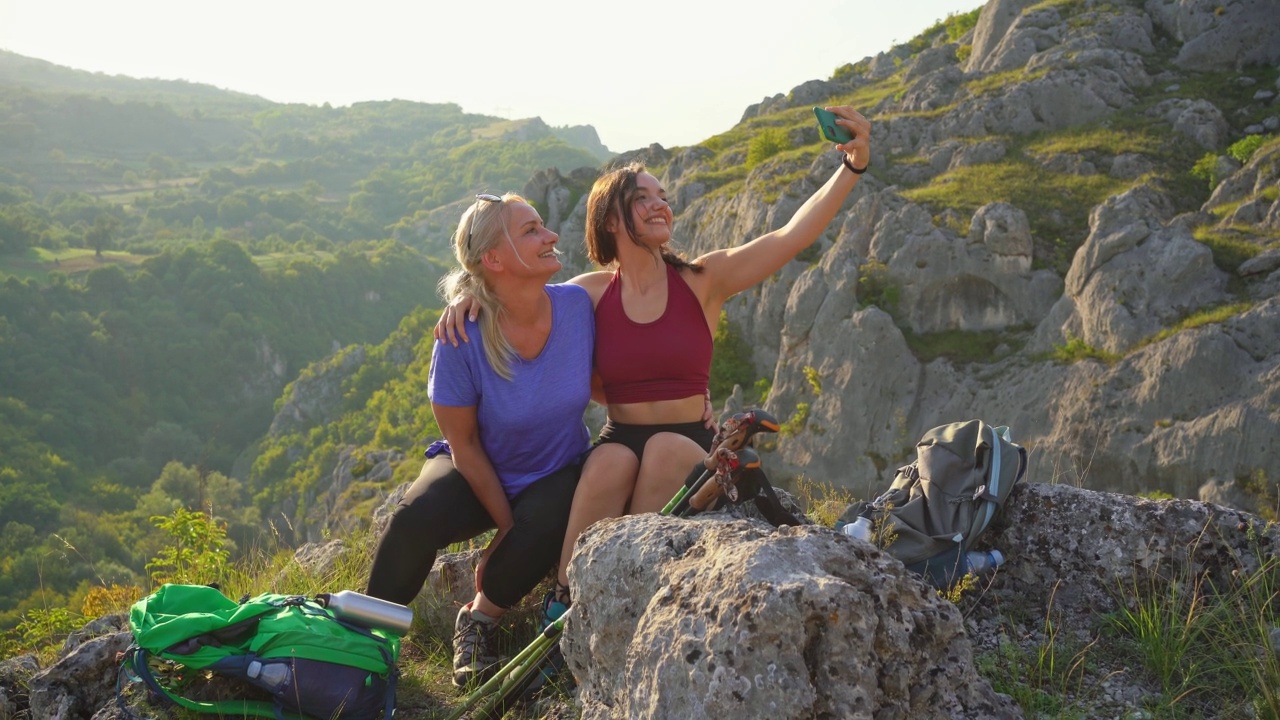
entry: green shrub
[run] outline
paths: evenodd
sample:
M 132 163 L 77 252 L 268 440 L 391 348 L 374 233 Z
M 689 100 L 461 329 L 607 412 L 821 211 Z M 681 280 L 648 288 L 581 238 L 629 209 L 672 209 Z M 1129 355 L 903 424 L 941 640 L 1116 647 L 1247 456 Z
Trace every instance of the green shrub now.
M 1241 163 L 1244 164 L 1248 162 L 1256 151 L 1265 143 L 1266 138 L 1261 135 L 1253 135 L 1244 138 L 1231 145 L 1228 149 L 1227 153 Z
M 162 548 L 156 557 L 145 565 L 153 583 L 157 586 L 166 583 L 203 584 L 223 579 L 227 572 L 230 552 L 226 548 L 226 527 L 202 512 L 178 508 L 169 516 L 152 516 L 151 521 L 169 537 L 173 545 Z
M 1051 359 L 1064 363 L 1069 364 L 1088 359 L 1097 360 L 1111 365 L 1119 359 L 1120 355 L 1091 346 L 1081 338 L 1069 335 L 1065 345 L 1056 346 L 1050 355 Z
M 749 140 L 746 162 L 747 169 L 752 169 L 762 162 L 784 150 L 788 149 L 790 145 L 787 134 L 782 128 L 764 128 Z
M 794 436 L 804 429 L 809 417 L 810 405 L 806 402 L 798 402 L 791 417 L 780 425 L 778 433 L 780 437 L 790 437 Z
M 1217 186 L 1221 179 L 1218 175 L 1217 169 L 1218 157 L 1217 155 L 1210 153 L 1205 155 L 1192 166 L 1191 175 L 1199 179 L 1206 181 L 1209 189 L 1211 190 Z
M 709 386 L 713 400 L 722 400 L 732 394 L 734 385 L 741 385 L 744 389 L 752 387 L 755 376 L 751 348 L 734 324 L 729 321 L 726 313 L 722 312 L 713 337 L 713 354 L 710 372 Z
M 864 307 L 873 305 L 893 316 L 898 306 L 901 290 L 890 276 L 888 267 L 884 263 L 874 260 L 869 260 L 860 267 L 857 288 L 859 302 Z
M 963 35 L 976 26 L 983 6 L 979 6 L 968 12 L 949 14 L 943 22 L 949 42 L 954 42 L 960 39 Z

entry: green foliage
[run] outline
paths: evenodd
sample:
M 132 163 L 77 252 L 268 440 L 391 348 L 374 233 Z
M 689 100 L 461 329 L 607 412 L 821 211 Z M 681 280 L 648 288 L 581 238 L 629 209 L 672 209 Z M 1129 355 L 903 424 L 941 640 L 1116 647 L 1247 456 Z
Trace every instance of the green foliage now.
M 146 564 L 152 584 L 156 586 L 167 583 L 196 584 L 207 584 L 220 580 L 226 575 L 229 555 L 226 549 L 226 536 L 225 527 L 209 516 L 199 511 L 189 511 L 179 508 L 168 516 L 155 516 L 150 519 L 169 539 L 170 544 L 162 548 L 156 557 Z
M 1061 363 L 1069 364 L 1085 360 L 1096 360 L 1109 365 L 1119 360 L 1121 355 L 1091 346 L 1081 338 L 1069 335 L 1065 345 L 1055 345 L 1054 350 L 1049 354 L 1049 358 Z
M 1006 332 L 998 331 L 965 331 L 955 330 L 921 334 L 917 334 L 903 328 L 903 334 L 908 346 L 917 359 L 926 363 L 938 358 L 946 358 L 956 363 L 992 362 L 1002 356 L 1000 351 L 1003 345 L 1007 354 L 1020 345 L 1020 341 Z
M 1213 255 L 1214 264 L 1224 271 L 1234 274 L 1241 264 L 1259 254 L 1263 248 L 1253 240 L 1254 232 L 1247 228 L 1237 228 L 1221 225 L 1199 226 L 1193 230 L 1193 238 L 1209 247 Z
M 1219 175 L 1218 168 L 1218 156 L 1212 153 L 1208 153 L 1201 157 L 1192 167 L 1190 172 L 1192 176 L 1205 182 L 1210 190 L 1216 187 L 1220 183 L 1222 179 Z
M 341 448 L 396 448 L 406 452 L 421 442 L 440 437 L 427 394 L 432 344 L 431 330 L 440 312 L 436 310 L 416 309 L 404 318 L 398 328 L 383 343 L 349 348 L 345 353 L 360 352 L 365 358 L 355 373 L 343 373 L 345 352 L 310 368 L 296 382 L 337 388 L 340 401 L 306 419 L 297 427 L 265 437 L 255 450 L 248 482 L 250 491 L 269 503 L 306 494 L 327 478 Z M 292 386 L 285 391 L 285 399 L 293 394 Z
M 858 298 L 862 307 L 876 306 L 892 316 L 897 312 L 901 289 L 891 276 L 888 266 L 878 260 L 868 260 L 860 266 L 857 282 Z
M 1158 156 L 1162 151 L 1162 138 L 1144 128 L 1128 128 L 1108 126 L 1086 126 L 1038 136 L 1027 143 L 1026 153 L 1036 156 L 1048 156 L 1056 154 L 1096 154 L 1104 157 L 1132 153 L 1148 156 Z
M 1059 634 L 1056 624 L 1047 619 L 1042 642 L 1029 652 L 1009 639 L 1002 639 L 997 649 L 978 656 L 975 661 L 978 672 L 990 682 L 994 690 L 1010 696 L 1028 716 L 1066 718 L 1085 717 L 1088 701 L 1082 687 L 1089 646 L 1079 648 Z
M 952 42 L 956 42 L 965 34 L 976 27 L 982 9 L 981 5 L 966 13 L 950 13 L 942 22 L 946 32 L 947 39 Z
M 982 7 L 978 7 L 971 11 L 964 13 L 951 13 L 944 19 L 937 22 L 922 33 L 906 43 L 905 47 L 911 55 L 915 55 L 933 45 L 936 40 L 943 36 L 947 42 L 955 42 L 976 25 Z
M 1212 585 L 1191 569 L 1196 567 L 1189 556 L 1171 578 L 1151 569 L 1135 568 L 1132 580 L 1117 589 L 1119 610 L 1105 617 L 1107 624 L 1123 642 L 1114 645 L 1138 661 L 1159 681 L 1162 693 L 1151 702 L 1155 710 L 1173 710 L 1194 703 L 1240 712 L 1251 705 L 1255 717 L 1280 717 L 1280 660 L 1270 649 L 1280 613 L 1274 601 L 1280 591 L 1280 559 L 1263 551 L 1259 543 L 1259 526 L 1249 525 L 1250 549 L 1264 560 L 1254 569 L 1234 558 L 1229 561 L 1241 568 L 1222 585 Z
M 1248 163 L 1256 151 L 1262 147 L 1270 138 L 1260 135 L 1250 135 L 1234 143 L 1228 148 L 1227 153 L 1241 163 L 1244 164 Z
M 758 378 L 752 387 L 752 393 L 758 398 L 757 405 L 764 406 L 772 387 L 772 378 Z
M 749 171 L 764 161 L 789 148 L 790 144 L 786 131 L 780 128 L 763 128 L 749 141 L 746 159 L 746 166 Z
M 1265 470 L 1255 469 L 1252 473 L 1237 479 L 1243 491 L 1255 499 L 1258 510 L 1258 515 L 1268 522 L 1273 523 L 1280 521 L 1280 484 L 1273 480 L 1268 480 Z
M 742 336 L 740 331 L 728 318 L 727 313 L 722 311 L 713 338 L 713 353 L 710 371 L 709 387 L 713 400 L 722 400 L 732 394 L 735 384 L 750 389 L 756 376 L 752 360 L 752 348 Z
M 1246 312 L 1255 305 L 1251 302 L 1230 304 L 1199 310 L 1191 314 L 1171 327 L 1162 330 L 1140 343 L 1137 347 L 1142 347 L 1148 344 L 1159 342 L 1180 332 L 1212 324 L 1218 324 Z
M 797 402 L 790 418 L 780 424 L 778 434 L 779 436 L 784 438 L 794 436 L 805 429 L 808 421 L 810 406 L 809 402 Z
M 54 606 L 46 609 L 33 609 L 28 611 L 15 629 L 16 646 L 8 651 L 48 649 L 63 642 L 68 635 L 83 625 L 85 618 L 65 607 Z
M 796 482 L 795 493 L 805 510 L 805 514 L 815 523 L 827 527 L 833 527 L 841 514 L 856 499 L 847 488 L 839 487 L 826 483 L 817 482 L 801 476 Z
M 820 396 L 822 392 L 821 381 L 821 377 L 818 371 L 814 368 L 810 366 L 803 366 L 802 371 L 807 383 L 815 396 Z

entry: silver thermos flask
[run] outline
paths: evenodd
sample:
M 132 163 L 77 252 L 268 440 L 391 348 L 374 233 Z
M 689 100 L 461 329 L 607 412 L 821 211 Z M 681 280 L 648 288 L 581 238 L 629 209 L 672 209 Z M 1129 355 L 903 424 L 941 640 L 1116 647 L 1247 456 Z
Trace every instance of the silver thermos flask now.
M 380 629 L 402 636 L 408 634 L 413 618 L 413 611 L 409 607 L 349 590 L 317 595 L 316 600 L 340 618 L 362 626 Z

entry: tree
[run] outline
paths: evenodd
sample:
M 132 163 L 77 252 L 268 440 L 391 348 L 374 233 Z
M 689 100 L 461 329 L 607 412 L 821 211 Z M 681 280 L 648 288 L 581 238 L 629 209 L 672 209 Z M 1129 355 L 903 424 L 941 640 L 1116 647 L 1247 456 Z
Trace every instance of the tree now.
M 94 220 L 93 226 L 88 229 L 85 235 L 86 244 L 95 250 L 95 257 L 101 258 L 104 250 L 110 248 L 121 223 L 115 216 L 105 213 L 99 213 Z

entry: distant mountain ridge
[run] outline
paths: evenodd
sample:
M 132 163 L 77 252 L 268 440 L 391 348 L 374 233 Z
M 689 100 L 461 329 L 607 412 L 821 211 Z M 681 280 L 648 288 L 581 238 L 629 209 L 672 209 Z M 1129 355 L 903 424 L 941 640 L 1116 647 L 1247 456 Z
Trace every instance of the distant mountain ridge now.
M 47 92 L 99 94 L 121 101 L 163 102 L 180 105 L 179 99 L 194 103 L 207 102 L 221 102 L 261 108 L 269 107 L 273 102 L 259 96 L 216 87 L 212 85 L 181 80 L 145 79 L 80 70 L 0 49 L 0 85 L 11 85 Z

